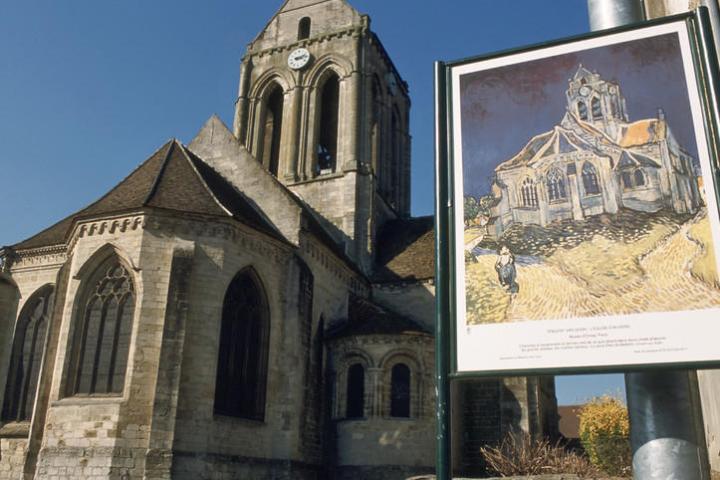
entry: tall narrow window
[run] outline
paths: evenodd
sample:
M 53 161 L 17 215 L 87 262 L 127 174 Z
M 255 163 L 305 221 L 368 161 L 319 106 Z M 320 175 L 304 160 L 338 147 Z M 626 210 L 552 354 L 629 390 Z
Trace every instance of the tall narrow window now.
M 548 173 L 546 185 L 547 183 L 548 196 L 550 201 L 556 201 L 566 199 L 566 188 L 564 176 L 558 169 L 553 169 Z
M 645 184 L 645 178 L 641 169 L 637 169 L 634 173 L 634 183 L 637 187 L 646 185 Z
M 594 166 L 589 162 L 585 162 L 582 169 L 582 174 L 583 184 L 585 191 L 585 195 L 594 195 L 600 193 L 600 189 L 596 170 Z
M 277 178 L 279 167 L 281 134 L 282 130 L 283 105 L 284 101 L 283 91 L 279 86 L 275 86 L 267 98 L 265 105 L 265 116 L 263 128 L 262 162 L 266 169 Z
M 302 17 L 298 25 L 298 40 L 302 40 L 306 39 L 310 37 L 311 25 L 311 17 Z
M 216 414 L 260 420 L 264 420 L 269 338 L 269 309 L 264 291 L 256 275 L 251 268 L 239 273 L 231 282 L 226 292 L 223 307 L 216 384 L 214 410 Z
M 393 417 L 410 417 L 410 370 L 407 365 L 400 363 L 393 366 L 391 374 L 391 402 L 390 415 Z
M 523 182 L 521 188 L 521 197 L 522 203 L 524 207 L 538 207 L 537 189 L 534 183 L 530 178 L 526 178 Z
M 331 73 L 323 85 L 320 97 L 320 120 L 318 126 L 318 137 L 317 150 L 316 175 L 331 173 L 336 169 L 337 156 L 339 108 L 339 79 L 336 74 Z
M 389 188 L 392 193 L 392 198 L 390 200 L 391 205 L 397 206 L 397 196 L 400 189 L 399 180 L 399 174 L 401 166 L 402 149 L 401 140 L 402 136 L 401 127 L 400 115 L 397 108 L 393 108 L 391 120 L 391 152 L 392 156 L 389 167 L 390 167 L 390 184 Z
M 360 364 L 353 364 L 348 370 L 347 377 L 346 414 L 346 418 L 360 418 L 364 417 L 364 396 L 365 392 L 364 383 L 364 367 Z
M 595 120 L 599 120 L 603 118 L 600 99 L 598 97 L 594 97 L 591 102 L 592 116 L 594 121 Z
M 32 414 L 40 371 L 45 340 L 53 304 L 54 290 L 52 286 L 45 286 L 32 295 L 23 308 L 19 317 L 15 331 L 13 342 L 9 373 L 6 387 L 4 404 L 0 418 L 3 422 L 22 421 L 30 421 Z
M 371 136 L 371 151 L 372 167 L 379 186 L 380 193 L 383 195 L 386 189 L 384 183 L 386 180 L 381 173 L 382 164 L 381 153 L 381 141 L 380 134 L 381 130 L 380 126 L 381 118 L 381 102 L 379 80 L 374 76 L 372 87 L 372 107 L 371 128 L 370 132 Z
M 135 293 L 133 283 L 127 268 L 115 257 L 111 257 L 98 267 L 86 283 L 76 321 L 73 341 L 72 356 L 74 367 L 68 389 L 68 395 L 123 394 L 135 305 Z
M 581 120 L 587 121 L 588 119 L 588 113 L 586 104 L 583 102 L 578 102 L 577 106 L 578 110 L 578 115 Z

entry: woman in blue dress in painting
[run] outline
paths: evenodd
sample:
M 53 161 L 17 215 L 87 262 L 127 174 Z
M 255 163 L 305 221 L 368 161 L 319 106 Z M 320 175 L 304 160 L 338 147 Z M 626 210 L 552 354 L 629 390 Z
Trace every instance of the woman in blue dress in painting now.
M 498 256 L 495 265 L 495 269 L 498 275 L 499 281 L 503 288 L 513 295 L 518 293 L 519 290 L 519 286 L 516 281 L 517 272 L 515 264 L 515 258 L 507 246 L 503 245 L 498 251 Z

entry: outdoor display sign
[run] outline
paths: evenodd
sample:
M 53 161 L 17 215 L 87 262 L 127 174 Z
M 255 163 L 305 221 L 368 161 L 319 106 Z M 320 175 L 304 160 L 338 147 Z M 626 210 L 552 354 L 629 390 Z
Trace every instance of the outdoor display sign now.
M 438 257 L 439 341 L 447 341 L 451 374 L 507 375 L 540 372 L 622 371 L 631 368 L 665 365 L 709 366 L 720 362 L 720 251 L 720 223 L 717 194 L 717 144 L 714 55 L 701 14 L 692 14 L 494 55 L 437 65 L 438 147 Z

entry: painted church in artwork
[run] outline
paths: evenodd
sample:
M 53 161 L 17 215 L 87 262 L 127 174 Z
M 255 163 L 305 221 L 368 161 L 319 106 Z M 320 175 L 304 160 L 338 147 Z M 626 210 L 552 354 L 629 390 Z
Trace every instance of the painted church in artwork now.
M 657 118 L 630 121 L 620 84 L 605 80 L 599 74 L 580 65 L 569 83 L 566 93 L 566 112 L 560 123 L 551 130 L 533 137 L 519 153 L 496 166 L 493 193 L 497 202 L 493 213 L 497 236 L 515 223 L 542 225 L 564 220 L 580 221 L 589 216 L 617 213 L 621 209 L 649 212 L 664 210 L 682 213 L 695 213 L 701 205 L 698 170 L 693 157 L 675 139 L 663 110 L 658 110 Z

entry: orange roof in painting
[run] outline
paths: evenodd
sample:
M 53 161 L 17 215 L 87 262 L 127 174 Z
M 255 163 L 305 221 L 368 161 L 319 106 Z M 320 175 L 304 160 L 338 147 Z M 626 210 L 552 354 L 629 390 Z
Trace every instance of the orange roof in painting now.
M 631 123 L 625 128 L 619 143 L 621 147 L 627 147 L 641 145 L 665 139 L 667 130 L 664 122 L 657 119 L 646 119 Z

